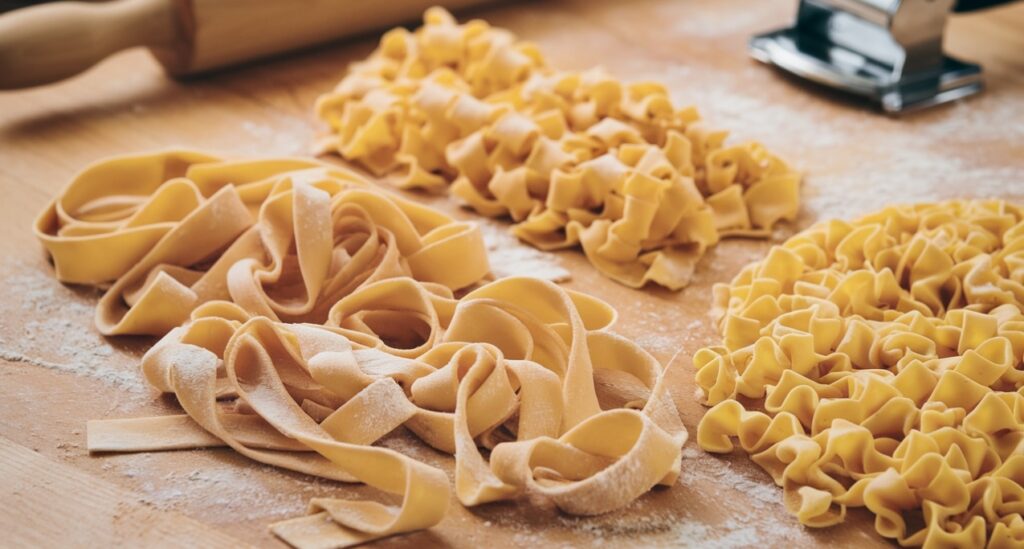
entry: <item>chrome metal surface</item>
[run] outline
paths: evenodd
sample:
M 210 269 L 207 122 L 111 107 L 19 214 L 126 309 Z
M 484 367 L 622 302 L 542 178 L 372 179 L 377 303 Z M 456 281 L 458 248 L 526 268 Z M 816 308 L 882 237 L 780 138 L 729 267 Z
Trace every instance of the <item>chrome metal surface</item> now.
M 949 58 L 942 53 L 942 39 L 945 21 L 953 6 L 953 0 L 801 0 L 794 26 L 755 36 L 748 46 L 754 58 L 815 82 L 870 98 L 890 113 L 904 112 L 959 99 L 982 90 L 979 66 Z

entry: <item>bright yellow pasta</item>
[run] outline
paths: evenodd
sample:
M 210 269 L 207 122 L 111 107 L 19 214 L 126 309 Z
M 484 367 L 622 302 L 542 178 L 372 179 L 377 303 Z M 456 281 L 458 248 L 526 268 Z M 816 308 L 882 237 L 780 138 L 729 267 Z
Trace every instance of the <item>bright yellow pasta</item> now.
M 343 482 L 361 482 L 401 499 L 398 505 L 324 497 L 310 502 L 310 514 L 271 525 L 274 534 L 295 547 L 344 547 L 435 525 L 443 519 L 451 498 L 446 472 L 374 443 L 403 426 L 433 448 L 454 455 L 455 497 L 467 507 L 529 494 L 545 496 L 568 513 L 588 515 L 618 510 L 656 485 L 675 484 L 687 435 L 665 383 L 665 369 L 639 346 L 608 331 L 617 314 L 603 301 L 533 278 L 508 278 L 480 286 L 489 268 L 478 228 L 375 189 L 352 172 L 303 160 L 225 161 L 190 151 L 108 159 L 85 169 L 39 217 L 35 226 L 63 281 L 110 286 L 98 305 L 96 323 L 104 334 L 163 334 L 141 360 L 145 377 L 157 390 L 175 395 L 185 414 L 88 422 L 89 451 L 151 451 L 226 445 L 256 461 Z M 616 383 L 594 383 L 610 375 Z
M 695 356 L 696 378 L 710 408 L 698 427 L 698 443 L 709 452 L 730 452 L 735 440 L 784 488 L 786 506 L 804 525 L 827 526 L 843 521 L 847 507 L 866 507 L 874 513 L 877 532 L 906 546 L 1007 548 L 1024 545 L 1024 213 L 1024 209 L 996 199 L 887 208 L 854 222 L 830 221 L 817 225 L 773 249 L 765 260 L 746 267 L 730 284 L 716 287 L 724 345 L 700 350 Z M 762 401 L 763 413 L 740 403 Z
M 317 112 L 334 130 L 321 146 L 382 175 L 390 174 L 400 187 L 439 190 L 446 188 L 482 215 L 512 217 L 514 235 L 544 250 L 580 245 L 591 262 L 605 275 L 634 288 L 650 281 L 675 290 L 688 284 L 695 265 L 708 246 L 729 235 L 766 236 L 776 222 L 797 214 L 799 175 L 757 143 L 725 146 L 726 133 L 705 127 L 694 108 L 675 109 L 664 86 L 648 82 L 625 84 L 599 70 L 564 72 L 547 67 L 537 48 L 477 19 L 459 26 L 447 12 L 437 8 L 426 11 L 424 27 L 412 33 L 400 28 L 384 34 L 378 49 L 366 60 L 355 64 L 336 88 L 318 99 Z

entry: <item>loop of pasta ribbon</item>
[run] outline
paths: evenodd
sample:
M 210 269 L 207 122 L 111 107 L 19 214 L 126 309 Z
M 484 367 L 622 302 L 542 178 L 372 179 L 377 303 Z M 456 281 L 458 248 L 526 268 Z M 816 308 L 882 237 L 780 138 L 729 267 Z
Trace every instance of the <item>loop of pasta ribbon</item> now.
M 681 449 L 687 435 L 664 383 L 665 369 L 639 346 L 608 331 L 617 315 L 605 302 L 540 280 L 520 277 L 479 284 L 490 270 L 478 228 L 374 188 L 351 171 L 306 160 L 224 161 L 201 153 L 176 151 L 102 161 L 81 172 L 37 219 L 36 232 L 52 256 L 60 280 L 107 287 L 97 307 L 96 323 L 101 333 L 162 335 L 141 361 L 145 378 L 158 390 L 175 395 L 184 415 L 91 421 L 87 430 L 89 451 L 149 451 L 226 445 L 256 461 L 338 481 L 364 483 L 382 492 L 384 502 L 321 498 L 311 501 L 309 515 L 273 524 L 272 532 L 296 547 L 346 546 L 435 525 L 445 516 L 451 493 L 446 472 L 377 443 L 402 426 L 431 447 L 454 456 L 454 494 L 466 507 L 540 493 L 569 513 L 591 515 L 618 509 L 657 485 L 673 485 L 680 473 Z M 603 376 L 615 376 L 616 384 L 594 383 Z

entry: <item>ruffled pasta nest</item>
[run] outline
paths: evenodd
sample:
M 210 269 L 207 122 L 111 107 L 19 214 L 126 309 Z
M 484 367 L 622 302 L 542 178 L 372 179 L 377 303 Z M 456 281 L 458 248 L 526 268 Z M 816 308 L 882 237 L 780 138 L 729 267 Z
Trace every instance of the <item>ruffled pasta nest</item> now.
M 424 27 L 413 33 L 400 28 L 384 34 L 379 47 L 366 61 L 354 64 L 336 88 L 318 99 L 317 113 L 334 131 L 321 145 L 323 151 L 333 151 L 379 175 L 388 175 L 402 188 L 450 191 L 483 216 L 511 216 L 514 235 L 544 250 L 580 246 L 595 267 L 618 282 L 637 288 L 651 282 L 676 290 L 688 284 L 697 260 L 724 235 L 766 236 L 780 219 L 792 219 L 798 211 L 799 175 L 757 143 L 725 146 L 726 133 L 706 127 L 693 108 L 675 109 L 664 86 L 649 82 L 625 84 L 599 70 L 565 72 L 549 68 L 537 48 L 477 19 L 459 26 L 447 12 L 437 8 L 426 11 Z
M 706 451 L 731 452 L 734 440 L 784 488 L 786 506 L 807 526 L 827 526 L 843 521 L 847 507 L 867 507 L 874 515 L 877 532 L 902 544 L 930 547 L 1021 547 L 1024 536 L 1024 209 L 996 200 L 891 207 L 852 223 L 831 221 L 814 226 L 771 251 L 765 260 L 749 265 L 730 284 L 716 287 L 724 345 L 703 349 L 695 355 L 696 379 L 710 408 L 698 427 L 698 442 Z

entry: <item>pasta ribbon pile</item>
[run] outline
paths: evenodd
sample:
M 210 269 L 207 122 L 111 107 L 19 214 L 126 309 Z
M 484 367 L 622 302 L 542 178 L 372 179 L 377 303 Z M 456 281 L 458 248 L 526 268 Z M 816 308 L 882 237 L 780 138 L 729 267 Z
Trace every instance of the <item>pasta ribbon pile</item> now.
M 360 482 L 380 490 L 384 502 L 326 498 L 312 499 L 309 515 L 272 524 L 271 531 L 294 547 L 343 547 L 436 525 L 446 514 L 452 494 L 446 472 L 376 443 L 403 425 L 432 448 L 454 455 L 454 492 L 460 503 L 471 506 L 530 495 L 547 497 L 568 514 L 594 515 L 621 508 L 657 485 L 674 485 L 680 473 L 681 451 L 687 435 L 665 383 L 666 368 L 639 346 L 609 331 L 617 313 L 602 301 L 538 279 L 518 277 L 477 285 L 489 270 L 479 229 L 373 188 L 351 172 L 303 160 L 225 161 L 196 152 L 174 152 L 106 160 L 84 170 L 38 218 L 36 230 L 51 254 L 61 281 L 109 286 L 98 307 L 97 324 L 105 334 L 163 334 L 141 360 L 145 377 L 158 390 L 175 395 L 185 414 L 88 422 L 89 451 L 148 451 L 227 446 L 256 461 L 342 482 Z
M 557 249 L 579 245 L 598 271 L 623 284 L 638 288 L 650 281 L 675 290 L 687 286 L 698 259 L 724 235 L 766 236 L 779 219 L 793 219 L 799 207 L 799 175 L 757 143 L 725 146 L 726 133 L 705 127 L 694 108 L 675 109 L 664 85 L 648 82 L 625 84 L 599 70 L 568 72 L 549 69 L 537 48 L 477 19 L 460 26 L 446 11 L 434 7 L 426 12 L 424 26 L 413 33 L 399 27 L 383 35 L 379 48 L 365 61 L 354 64 L 335 90 L 318 98 L 317 113 L 334 131 L 320 146 L 381 175 L 390 174 L 399 187 L 438 191 L 450 186 L 451 192 L 483 216 L 511 216 L 515 236 L 541 249 Z
M 1004 548 L 1024 545 L 1024 219 L 1024 209 L 998 200 L 977 200 L 887 208 L 853 223 L 828 220 L 773 248 L 765 260 L 747 266 L 729 285 L 715 287 L 724 345 L 702 349 L 695 356 L 696 378 L 710 409 L 699 424 L 699 446 L 710 452 L 731 452 L 734 440 L 783 487 L 786 507 L 806 526 L 828 526 L 842 521 L 848 507 L 867 507 L 875 516 L 875 530 L 903 546 Z
M 314 161 L 294 159 L 226 161 L 197 152 L 175 151 L 117 158 L 93 164 L 76 177 L 36 220 L 35 231 L 53 259 L 57 278 L 63 282 L 101 286 L 112 283 L 99 302 L 95 323 L 103 335 L 134 334 L 162 335 L 188 320 L 193 309 L 210 300 L 230 300 L 252 313 L 287 322 L 323 322 L 331 305 L 361 286 L 387 278 L 406 275 L 449 292 L 472 285 L 490 272 L 482 237 L 475 224 L 458 222 L 436 211 L 380 191 L 353 172 Z

